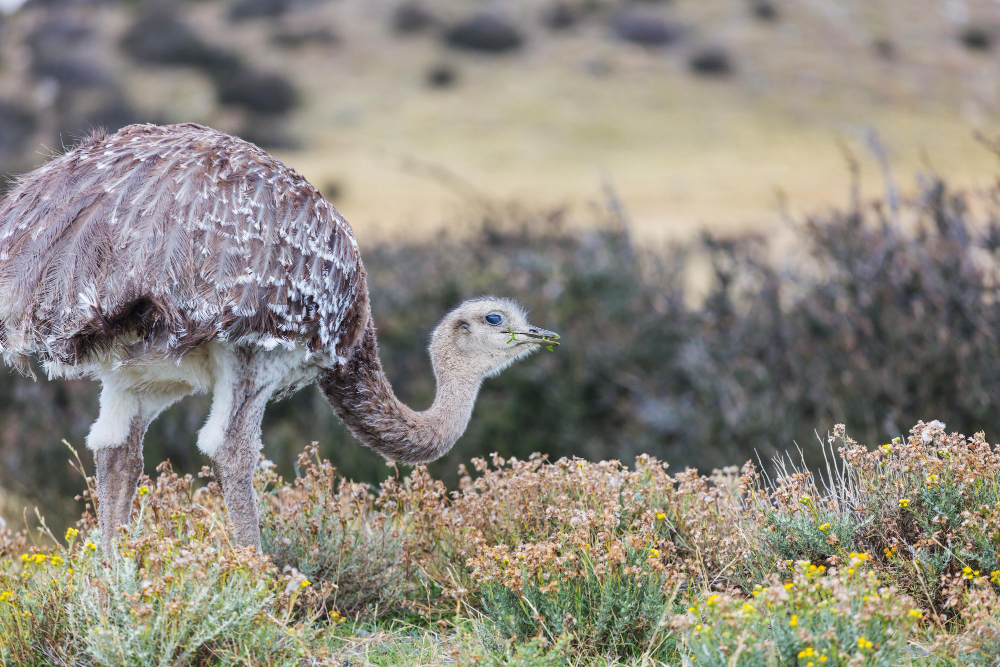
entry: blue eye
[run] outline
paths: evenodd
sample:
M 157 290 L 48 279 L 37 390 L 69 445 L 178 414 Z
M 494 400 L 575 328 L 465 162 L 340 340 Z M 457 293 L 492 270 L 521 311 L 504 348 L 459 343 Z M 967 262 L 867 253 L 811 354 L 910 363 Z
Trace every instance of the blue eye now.
M 486 322 L 491 325 L 499 325 L 502 321 L 502 316 L 498 314 L 492 313 L 485 317 Z

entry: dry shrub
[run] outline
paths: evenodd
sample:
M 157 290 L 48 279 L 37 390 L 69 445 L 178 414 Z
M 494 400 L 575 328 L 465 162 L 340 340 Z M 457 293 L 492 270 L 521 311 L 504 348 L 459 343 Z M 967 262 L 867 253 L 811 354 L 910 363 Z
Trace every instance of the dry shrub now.
M 517 26 L 502 15 L 490 13 L 479 13 L 458 22 L 447 28 L 443 35 L 444 43 L 455 49 L 473 51 L 483 53 L 505 53 L 515 51 L 522 47 L 524 38 Z
M 426 590 L 418 609 L 433 616 L 463 605 L 480 608 L 505 637 L 557 639 L 570 636 L 573 650 L 589 655 L 676 657 L 675 637 L 662 629 L 673 604 L 726 591 L 736 613 L 764 582 L 808 580 L 804 596 L 785 610 L 803 619 L 803 630 L 783 638 L 775 632 L 789 619 L 775 621 L 776 608 L 739 638 L 760 643 L 745 660 L 784 660 L 817 645 L 819 634 L 826 623 L 842 627 L 835 641 L 827 636 L 821 645 L 832 665 L 872 658 L 872 664 L 891 664 L 908 651 L 906 638 L 926 615 L 925 629 L 980 623 L 973 635 L 988 635 L 989 624 L 974 616 L 986 601 L 961 602 L 965 586 L 1000 586 L 1000 451 L 978 434 L 970 438 L 945 432 L 942 424 L 920 422 L 906 440 L 898 439 L 869 451 L 837 427 L 830 436 L 831 460 L 821 476 L 782 462 L 773 474 L 764 474 L 751 464 L 700 475 L 694 470 L 668 475 L 666 465 L 642 455 L 631 470 L 616 461 L 593 463 L 577 459 L 474 459 L 475 479 L 462 467 L 459 491 L 450 493 L 421 466 L 405 479 L 385 482 L 378 503 L 400 521 L 406 549 Z M 833 618 L 800 610 L 805 606 L 853 597 L 875 606 L 839 607 Z M 710 653 L 707 642 L 718 648 L 720 637 L 697 631 L 685 636 L 686 651 Z M 738 614 L 721 619 L 730 624 L 743 617 Z
M 86 512 L 76 528 L 70 528 L 62 541 L 41 524 L 40 533 L 51 546 L 33 546 L 15 558 L 6 552 L 0 560 L 0 663 L 7 664 L 252 664 L 307 664 L 329 659 L 325 625 L 316 624 L 312 610 L 321 606 L 321 596 L 300 573 L 290 570 L 282 574 L 270 559 L 254 549 L 235 547 L 230 540 L 231 528 L 224 519 L 217 483 L 197 489 L 191 475 L 179 476 L 164 463 L 154 484 L 144 479 L 136 501 L 137 519 L 119 533 L 116 558 L 103 557 L 92 513 Z
M 972 666 L 990 664 L 1000 653 L 1000 599 L 996 584 L 1000 583 L 1000 577 L 991 577 L 990 583 L 983 579 L 973 582 L 959 580 L 950 597 L 961 610 L 961 623 L 956 623 L 956 633 L 939 635 L 936 647 L 938 653 L 948 656 L 957 664 Z
M 979 434 L 969 438 L 945 431 L 943 424 L 919 422 L 907 437 L 867 450 L 835 427 L 828 440 L 830 461 L 821 475 L 784 461 L 767 474 L 750 463 L 702 475 L 690 469 L 674 474 L 652 456 L 639 456 L 631 469 L 616 461 L 590 462 L 577 458 L 475 459 L 453 492 L 420 465 L 407 476 L 389 478 L 377 489 L 345 480 L 312 444 L 299 458 L 299 478 L 287 482 L 263 464 L 255 477 L 263 505 L 265 555 L 232 546 L 219 487 L 161 465 L 155 483 L 144 479 L 136 504 L 137 520 L 121 531 L 118 558 L 105 560 L 98 550 L 89 489 L 79 496 L 88 510 L 62 542 L 40 525 L 54 547 L 27 546 L 24 537 L 0 529 L 0 660 L 26 662 L 134 662 L 307 663 L 334 659 L 342 620 L 380 623 L 403 616 L 422 624 L 476 618 L 483 640 L 472 652 L 487 663 L 517 658 L 540 664 L 573 658 L 731 664 L 787 664 L 814 658 L 821 664 L 898 664 L 930 656 L 974 663 L 998 646 L 996 617 L 1000 587 L 1000 451 Z
M 911 600 L 891 586 L 884 586 L 873 571 L 867 568 L 865 554 L 855 554 L 844 566 L 827 572 L 825 567 L 800 561 L 785 580 L 773 574 L 761 585 L 756 586 L 751 597 L 709 594 L 672 619 L 671 624 L 682 635 L 682 651 L 696 664 L 723 667 L 731 665 L 850 665 L 893 666 L 903 664 L 912 651 L 909 642 L 923 613 Z
M 410 578 L 402 550 L 402 541 L 399 528 L 390 523 L 387 516 L 373 507 L 375 497 L 369 485 L 349 482 L 339 475 L 330 463 L 318 457 L 318 447 L 314 442 L 298 457 L 298 478 L 288 485 L 268 466 L 258 474 L 258 481 L 271 489 L 265 493 L 262 535 L 263 548 L 279 568 L 296 570 L 309 580 L 317 583 L 317 595 L 309 600 L 315 609 L 354 616 L 390 613 L 399 609 Z

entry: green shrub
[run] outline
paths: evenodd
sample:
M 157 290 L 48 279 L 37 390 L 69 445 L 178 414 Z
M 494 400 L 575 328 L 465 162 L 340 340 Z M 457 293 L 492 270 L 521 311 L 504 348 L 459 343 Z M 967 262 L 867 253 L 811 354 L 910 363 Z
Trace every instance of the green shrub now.
M 263 504 L 262 548 L 280 569 L 293 568 L 313 583 L 320 595 L 313 598 L 312 605 L 325 611 L 353 617 L 397 612 L 409 587 L 409 573 L 404 565 L 402 540 L 397 527 L 389 523 L 386 516 L 373 508 L 374 495 L 368 485 L 352 483 L 339 476 L 329 462 L 319 459 L 315 442 L 301 454 L 298 460 L 298 475 L 293 484 L 286 484 L 269 469 L 258 475 L 258 481 L 268 484 Z
M 783 580 L 775 575 L 768 580 L 766 587 L 758 585 L 750 598 L 720 594 L 707 594 L 684 614 L 674 618 L 673 625 L 681 632 L 681 650 L 694 664 L 727 667 L 734 665 L 758 666 L 771 665 L 852 665 L 893 666 L 904 664 L 904 658 L 913 653 L 907 643 L 923 613 L 910 599 L 880 582 L 876 574 L 866 567 L 867 554 L 855 554 L 843 567 L 827 572 L 825 567 L 802 561 L 795 563 L 790 578 Z

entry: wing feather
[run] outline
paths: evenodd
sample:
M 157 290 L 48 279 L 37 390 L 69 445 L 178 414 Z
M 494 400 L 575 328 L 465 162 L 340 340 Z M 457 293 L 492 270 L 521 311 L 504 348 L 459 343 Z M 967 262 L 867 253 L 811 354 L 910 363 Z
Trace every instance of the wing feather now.
M 275 338 L 301 342 L 332 357 L 344 358 L 367 323 L 367 292 L 364 271 L 350 225 L 304 178 L 251 144 L 195 124 L 172 126 L 130 126 L 111 136 L 99 134 L 19 180 L 0 205 L 0 292 L 8 296 L 0 304 L 0 353 L 13 363 L 32 353 L 72 364 L 88 354 L 117 345 L 158 354 L 179 354 L 211 337 L 272 345 Z

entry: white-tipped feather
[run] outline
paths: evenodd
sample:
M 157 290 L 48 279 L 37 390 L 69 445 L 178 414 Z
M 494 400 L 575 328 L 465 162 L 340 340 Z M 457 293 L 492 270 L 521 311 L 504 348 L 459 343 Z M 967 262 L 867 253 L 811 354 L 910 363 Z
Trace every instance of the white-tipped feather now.
M 118 326 L 156 325 L 148 333 L 147 352 L 178 353 L 220 335 L 265 340 L 309 341 L 309 345 L 329 345 L 331 331 L 354 327 L 356 331 L 344 340 L 355 341 L 364 327 L 368 309 L 355 301 L 365 276 L 351 228 L 305 179 L 253 145 L 202 126 L 187 124 L 172 126 L 130 126 L 111 136 L 96 135 L 34 172 L 21 177 L 0 205 L 0 318 L 4 357 L 11 360 L 35 355 L 70 366 L 109 346 L 101 337 L 123 334 Z M 345 356 L 348 350 L 324 349 L 330 357 Z M 144 321 L 140 309 L 152 309 Z

